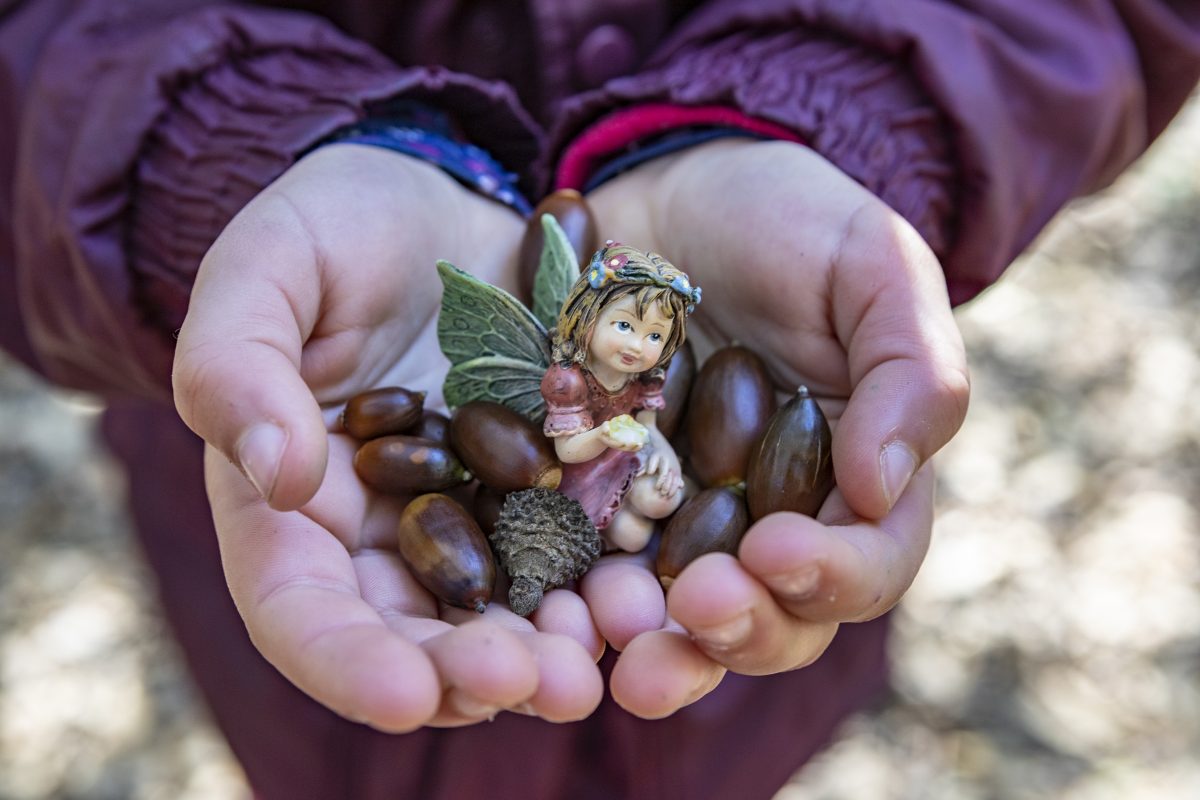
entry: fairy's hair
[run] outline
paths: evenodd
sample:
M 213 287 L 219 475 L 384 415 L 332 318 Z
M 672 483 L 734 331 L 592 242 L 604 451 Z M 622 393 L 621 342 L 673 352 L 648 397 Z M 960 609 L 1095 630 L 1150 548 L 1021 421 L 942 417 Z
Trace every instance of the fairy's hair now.
M 691 286 L 688 276 L 659 255 L 610 242 L 593 257 L 589 269 L 583 273 L 572 287 L 561 309 L 552 342 L 554 360 L 560 364 L 583 363 L 597 322 L 604 309 L 630 295 L 635 296 L 635 311 L 640 320 L 653 302 L 663 317 L 672 321 L 657 367 L 665 366 L 686 339 L 685 320 L 700 298 L 700 289 Z

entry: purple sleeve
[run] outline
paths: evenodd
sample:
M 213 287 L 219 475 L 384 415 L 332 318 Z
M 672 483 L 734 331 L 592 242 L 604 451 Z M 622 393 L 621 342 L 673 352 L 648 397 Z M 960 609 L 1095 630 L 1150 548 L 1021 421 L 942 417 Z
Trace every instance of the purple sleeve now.
M 508 87 L 432 68 L 402 69 L 321 19 L 302 14 L 180 0 L 58 3 L 25 3 L 3 20 L 0 36 L 26 39 L 33 30 L 36 45 L 2 48 L 0 67 L 24 80 L 16 92 L 0 93 L 5 118 L 16 120 L 15 131 L 0 133 L 5 164 L 15 164 L 12 228 L 0 221 L 0 279 L 16 288 L 1 310 L 6 316 L 18 302 L 33 361 L 53 380 L 87 390 L 168 398 L 173 333 L 182 321 L 193 277 L 202 255 L 233 214 L 305 151 L 337 129 L 365 118 L 373 105 L 402 96 L 452 109 L 467 138 L 488 139 L 493 154 L 509 168 L 523 173 L 537 151 L 537 130 Z
M 953 301 L 963 302 L 991 283 L 1066 201 L 1107 184 L 1142 151 L 1179 108 L 1200 74 L 1200 6 L 1171 0 L 1061 0 L 1013 5 L 1002 0 L 914 0 L 898 5 L 887 0 L 763 0 L 715 0 L 688 16 L 640 74 L 616 79 L 569 102 L 551 139 L 555 153 L 613 109 L 649 103 L 727 106 L 796 131 L 814 149 L 879 196 L 914 225 L 944 262 Z

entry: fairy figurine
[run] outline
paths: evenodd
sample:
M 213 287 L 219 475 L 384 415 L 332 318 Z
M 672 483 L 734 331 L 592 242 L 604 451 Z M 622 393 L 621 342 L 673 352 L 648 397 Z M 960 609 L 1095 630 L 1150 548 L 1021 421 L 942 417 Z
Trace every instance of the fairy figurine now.
M 552 216 L 542 218 L 546 243 L 535 280 L 532 308 L 443 261 L 437 264 L 445 289 L 438 325 L 439 343 L 452 364 L 442 389 L 451 408 L 481 399 L 502 403 L 541 424 L 563 463 L 563 478 L 558 491 L 578 501 L 611 546 L 628 551 L 642 550 L 653 532 L 654 520 L 669 516 L 683 501 L 683 487 L 679 459 L 654 422 L 663 405 L 663 370 L 686 338 L 685 321 L 700 300 L 700 289 L 691 285 L 687 275 L 660 256 L 610 241 L 597 252 L 582 275 L 568 241 Z
M 658 255 L 611 242 L 593 256 L 588 270 L 579 277 L 562 306 L 552 340 L 552 361 L 540 386 L 548 409 L 543 428 L 564 466 L 559 491 L 577 500 L 611 546 L 632 552 L 643 550 L 653 531 L 654 520 L 671 515 L 684 499 L 680 463 L 671 445 L 656 427 L 656 414 L 666 405 L 662 395 L 663 369 L 685 338 L 685 321 L 701 294 L 684 273 Z

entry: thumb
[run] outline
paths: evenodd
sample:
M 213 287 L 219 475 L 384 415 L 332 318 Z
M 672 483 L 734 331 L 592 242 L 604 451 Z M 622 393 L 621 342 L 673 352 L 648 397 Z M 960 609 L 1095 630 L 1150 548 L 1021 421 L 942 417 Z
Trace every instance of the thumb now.
M 286 226 L 257 224 L 243 216 L 235 219 L 212 247 L 201 265 L 176 350 L 172 380 L 176 407 L 186 424 L 239 468 L 272 507 L 283 511 L 297 508 L 313 497 L 323 478 L 327 456 L 327 434 L 320 407 L 300 373 L 302 348 L 317 316 L 320 296 L 314 255 L 306 237 L 287 235 Z
M 870 206 L 855 214 L 833 272 L 834 324 L 847 353 L 852 391 L 834 436 L 833 457 L 837 482 L 852 510 L 869 519 L 880 519 L 890 511 L 917 470 L 957 432 L 967 412 L 969 381 L 963 342 L 952 314 L 940 265 L 916 232 L 890 210 Z

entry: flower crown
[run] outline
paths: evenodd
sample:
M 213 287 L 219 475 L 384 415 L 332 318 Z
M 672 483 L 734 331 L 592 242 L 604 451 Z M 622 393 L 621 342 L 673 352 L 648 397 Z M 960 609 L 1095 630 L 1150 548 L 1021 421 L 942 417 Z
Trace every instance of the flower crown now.
M 609 254 L 609 249 L 620 246 L 612 240 L 607 240 L 604 246 L 594 254 L 589 264 L 588 277 L 589 285 L 594 289 L 599 289 L 611 282 L 658 286 L 672 290 L 687 299 L 686 313 L 690 315 L 701 300 L 701 288 L 691 284 L 687 275 L 677 270 L 678 275 L 669 280 L 655 271 L 631 272 L 625 269 L 630 259 L 628 254 L 622 253 Z

